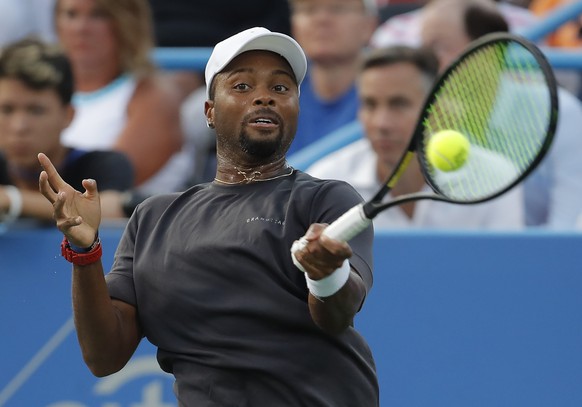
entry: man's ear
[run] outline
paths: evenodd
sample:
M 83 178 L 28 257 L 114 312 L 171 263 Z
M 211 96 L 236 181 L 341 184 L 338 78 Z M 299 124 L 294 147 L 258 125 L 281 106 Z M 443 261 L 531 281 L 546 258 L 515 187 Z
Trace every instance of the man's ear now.
M 64 128 L 65 128 L 69 127 L 73 120 L 76 112 L 74 106 L 71 104 L 69 104 L 66 108 L 66 113 L 65 111 L 66 116 L 65 119 Z
M 204 111 L 205 113 L 207 126 L 210 128 L 215 128 L 214 121 L 214 101 L 212 100 L 207 100 L 206 102 L 205 100 Z

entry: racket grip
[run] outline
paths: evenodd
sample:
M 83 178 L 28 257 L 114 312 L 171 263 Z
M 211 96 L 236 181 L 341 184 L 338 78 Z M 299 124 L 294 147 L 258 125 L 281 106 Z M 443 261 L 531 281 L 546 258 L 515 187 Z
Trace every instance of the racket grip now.
M 346 212 L 335 221 L 328 226 L 323 232 L 324 235 L 333 239 L 347 242 L 364 230 L 371 224 L 372 220 L 366 217 L 363 208 L 363 204 L 358 204 Z
M 347 242 L 365 229 L 371 224 L 372 220 L 365 216 L 363 208 L 363 204 L 359 204 L 346 212 L 324 230 L 323 234 L 333 239 Z M 295 257 L 295 252 L 301 250 L 307 245 L 308 241 L 303 237 L 294 242 L 291 248 L 292 260 L 296 267 L 297 267 L 303 272 L 307 272 Z

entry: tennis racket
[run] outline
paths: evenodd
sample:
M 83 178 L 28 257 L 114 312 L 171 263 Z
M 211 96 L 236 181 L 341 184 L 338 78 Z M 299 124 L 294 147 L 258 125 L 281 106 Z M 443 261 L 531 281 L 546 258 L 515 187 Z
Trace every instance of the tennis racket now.
M 550 64 L 539 49 L 524 38 L 508 33 L 494 33 L 472 42 L 465 51 L 438 79 L 427 98 L 411 141 L 396 168 L 372 199 L 349 210 L 325 229 L 324 234 L 337 240 L 348 241 L 369 226 L 376 215 L 389 208 L 406 202 L 427 199 L 460 204 L 475 204 L 490 200 L 508 191 L 526 178 L 542 160 L 552 144 L 558 116 L 558 105 L 556 81 Z M 454 171 L 443 171 L 431 163 L 427 154 L 427 146 L 432 136 L 443 130 L 453 130 L 462 134 L 469 142 L 468 155 L 464 165 Z M 415 155 L 431 192 L 419 192 L 396 197 L 387 202 L 382 201 L 395 185 Z M 292 253 L 304 246 L 307 242 L 301 238 L 291 249 Z

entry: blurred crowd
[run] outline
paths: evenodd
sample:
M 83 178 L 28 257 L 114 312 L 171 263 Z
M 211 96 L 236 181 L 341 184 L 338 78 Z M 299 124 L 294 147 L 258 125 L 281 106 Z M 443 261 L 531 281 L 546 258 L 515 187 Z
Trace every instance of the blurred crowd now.
M 472 41 L 490 32 L 523 30 L 569 1 L 552 0 L 510 1 L 476 0 L 215 0 L 211 2 L 179 0 L 0 0 L 0 224 L 20 219 L 51 220 L 51 207 L 38 192 L 38 153 L 43 152 L 57 165 L 66 181 L 82 192 L 82 179 L 94 178 L 100 191 L 103 216 L 109 220 L 126 220 L 141 201 L 154 194 L 181 192 L 195 184 L 213 181 L 216 169 L 214 131 L 207 126 L 203 110 L 206 93 L 203 73 L 197 70 L 167 71 L 157 66 L 151 54 L 156 47 L 209 47 L 245 28 L 260 26 L 293 36 L 304 49 L 310 66 L 300 91 L 300 115 L 296 137 L 287 155 L 291 156 L 357 120 L 364 130 L 361 139 L 336 151 L 305 170 L 315 176 L 346 180 L 366 198 L 382 182 L 406 147 L 426 95 L 439 73 Z M 579 70 L 558 71 L 560 111 L 556 140 L 545 161 L 524 184 L 497 201 L 462 210 L 442 204 L 412 203 L 389 210 L 377 224 L 383 228 L 515 229 L 536 227 L 567 230 L 582 226 L 582 109 Z M 578 50 L 582 43 L 582 18 L 575 18 L 544 39 L 540 45 Z M 411 193 L 427 188 L 418 169 L 413 167 L 397 193 Z

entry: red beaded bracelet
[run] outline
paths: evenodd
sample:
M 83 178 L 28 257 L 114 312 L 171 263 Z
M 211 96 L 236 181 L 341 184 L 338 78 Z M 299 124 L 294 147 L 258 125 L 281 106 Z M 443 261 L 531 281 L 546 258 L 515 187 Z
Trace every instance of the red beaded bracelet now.
M 72 249 L 70 243 L 65 236 L 61 244 L 61 254 L 65 259 L 73 264 L 82 266 L 86 265 L 91 264 L 99 260 L 102 256 L 102 247 L 100 239 L 98 237 L 95 241 L 91 246 L 86 253 L 81 253 L 77 252 Z

